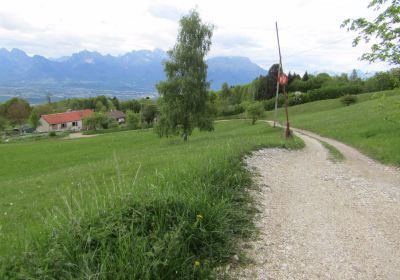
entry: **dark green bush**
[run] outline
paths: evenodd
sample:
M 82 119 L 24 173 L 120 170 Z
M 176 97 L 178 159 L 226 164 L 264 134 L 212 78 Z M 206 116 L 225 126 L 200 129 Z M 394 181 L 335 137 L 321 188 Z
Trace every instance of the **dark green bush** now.
M 345 95 L 340 99 L 341 103 L 345 105 L 346 106 L 348 106 L 357 102 L 357 96 L 348 94 L 346 95 Z
M 344 86 L 329 86 L 314 90 L 308 92 L 307 94 L 309 98 L 309 102 L 328 99 L 334 99 L 342 96 L 346 94 L 358 94 L 363 92 L 363 88 L 359 85 L 346 85 Z
M 220 116 L 228 116 L 240 114 L 244 112 L 245 110 L 245 109 L 242 105 L 238 104 L 236 105 L 232 105 L 226 106 L 221 109 L 219 113 Z
M 48 135 L 51 137 L 55 137 L 56 136 L 56 132 L 55 131 L 51 131 L 51 133 L 50 131 Z

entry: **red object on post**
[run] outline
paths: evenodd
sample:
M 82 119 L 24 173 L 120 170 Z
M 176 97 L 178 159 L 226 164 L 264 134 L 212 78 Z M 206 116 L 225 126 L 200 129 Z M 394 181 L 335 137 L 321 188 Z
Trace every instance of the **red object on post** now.
M 280 86 L 281 85 L 287 85 L 288 83 L 288 76 L 286 75 L 287 74 L 281 73 L 278 78 Z

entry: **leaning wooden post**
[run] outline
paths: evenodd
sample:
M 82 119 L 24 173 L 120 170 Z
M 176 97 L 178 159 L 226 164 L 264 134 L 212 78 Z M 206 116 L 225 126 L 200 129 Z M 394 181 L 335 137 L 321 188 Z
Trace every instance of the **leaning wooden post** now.
M 277 75 L 276 93 L 275 100 L 275 105 L 274 118 L 274 122 L 273 126 L 274 128 L 276 127 L 277 119 L 277 110 L 278 104 L 279 88 L 279 78 L 281 67 L 280 69 L 281 65 L 280 63 L 279 66 L 279 67 Z
M 278 29 L 277 21 L 276 23 L 276 30 L 278 46 L 279 56 L 279 62 L 280 60 L 278 75 L 278 82 L 283 88 L 283 92 L 285 99 L 285 103 L 286 123 L 286 129 L 285 134 L 286 138 L 290 137 L 291 134 L 290 129 L 288 111 L 288 96 L 286 90 L 286 85 L 288 81 L 288 77 L 283 73 L 282 60 L 280 45 Z

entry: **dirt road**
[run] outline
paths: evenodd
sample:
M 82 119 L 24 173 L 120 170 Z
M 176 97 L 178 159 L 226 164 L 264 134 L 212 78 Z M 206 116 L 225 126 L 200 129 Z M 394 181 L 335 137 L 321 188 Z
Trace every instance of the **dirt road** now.
M 290 151 L 279 149 L 267 149 L 256 152 L 246 160 L 248 166 L 255 174 L 255 180 L 261 187 L 259 191 L 253 193 L 258 204 L 260 213 L 255 220 L 260 232 L 257 240 L 244 245 L 251 262 L 248 266 L 231 269 L 231 275 L 240 279 L 396 279 L 400 279 L 400 173 L 398 169 L 382 165 L 366 157 L 354 149 L 336 141 L 324 138 L 297 130 L 297 135 L 305 141 L 306 145 L 305 149 L 298 151 Z M 342 152 L 346 159 L 340 163 L 334 163 L 328 160 L 328 151 L 313 137 L 328 142 Z

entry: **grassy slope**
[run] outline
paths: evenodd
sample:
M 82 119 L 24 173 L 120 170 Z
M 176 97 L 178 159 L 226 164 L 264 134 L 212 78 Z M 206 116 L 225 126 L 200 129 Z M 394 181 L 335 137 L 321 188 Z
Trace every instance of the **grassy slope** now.
M 320 101 L 289 107 L 290 121 L 292 126 L 309 130 L 325 136 L 331 137 L 347 143 L 374 158 L 385 163 L 400 166 L 400 90 L 395 90 L 377 93 L 371 93 L 358 95 L 358 102 L 350 106 L 343 106 L 338 99 Z M 284 112 L 280 108 L 279 113 L 279 120 L 284 122 Z M 273 112 L 271 111 L 266 114 L 268 119 L 273 119 Z
M 131 131 L 103 135 L 91 138 L 70 140 L 51 139 L 35 142 L 0 145 L 0 160 L 3 164 L 0 170 L 0 189 L 2 194 L 0 198 L 1 253 L 19 252 L 15 244 L 22 244 L 26 239 L 39 238 L 39 243 L 35 245 L 29 258 L 7 266 L 6 271 L 24 270 L 24 277 L 35 275 L 39 278 L 55 276 L 64 271 L 64 278 L 92 275 L 100 271 L 109 277 L 116 274 L 134 273 L 138 279 L 171 277 L 171 271 L 179 270 L 182 274 L 173 277 L 184 278 L 192 272 L 193 255 L 209 259 L 226 257 L 232 244 L 227 241 L 235 232 L 240 234 L 240 225 L 248 223 L 249 217 L 239 218 L 247 212 L 243 196 L 243 184 L 249 184 L 248 177 L 241 166 L 240 157 L 256 147 L 265 146 L 301 147 L 299 140 L 288 142 L 283 141 L 281 131 L 270 129 L 264 122 L 254 125 L 241 121 L 216 123 L 216 130 L 212 133 L 195 133 L 185 145 L 180 138 L 158 139 L 152 131 L 142 132 Z M 133 208 L 144 215 L 136 220 L 135 229 L 142 229 L 146 233 L 126 231 L 126 221 L 122 220 Z M 181 239 L 184 234 L 189 241 L 179 241 L 171 251 L 161 253 L 147 247 L 164 241 L 172 244 L 171 238 Z M 51 227 L 43 225 L 43 217 L 47 217 L 44 221 L 52 223 L 62 220 L 56 235 L 48 241 L 47 235 Z M 106 237 L 111 225 L 113 229 L 125 229 L 124 242 L 120 242 L 120 232 L 115 244 L 115 233 L 111 234 L 110 243 Z M 61 208 L 60 215 L 68 214 L 66 218 L 55 218 L 55 214 L 45 216 L 45 209 Z M 141 241 L 143 246 L 139 248 L 125 240 L 126 236 Z M 96 234 L 100 235 L 96 248 L 88 247 L 86 238 L 92 242 Z M 196 213 L 204 214 L 204 225 L 196 221 Z M 188 245 L 204 242 L 203 250 Z M 162 258 L 171 259 L 171 264 L 163 264 Z M 120 197 L 118 203 L 103 202 Z M 77 267 L 60 266 L 74 263 Z M 133 179 L 138 171 L 137 181 Z M 163 250 L 168 245 L 160 245 Z M 229 219 L 237 219 L 236 223 Z M 202 235 L 198 237 L 198 229 Z

